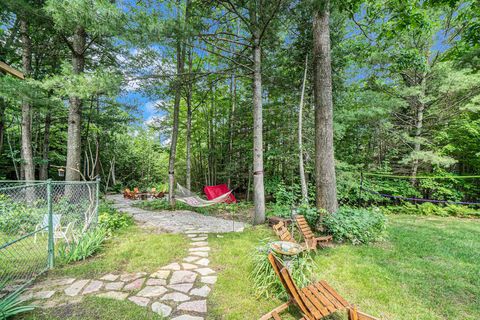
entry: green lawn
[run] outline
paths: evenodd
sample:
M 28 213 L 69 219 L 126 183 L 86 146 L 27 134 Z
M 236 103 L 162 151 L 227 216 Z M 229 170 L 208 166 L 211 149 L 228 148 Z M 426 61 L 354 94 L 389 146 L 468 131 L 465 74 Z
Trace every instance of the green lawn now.
M 316 259 L 316 278 L 325 279 L 344 296 L 363 310 L 383 319 L 400 319 L 404 320 L 421 319 L 479 319 L 480 312 L 480 220 L 432 217 L 400 216 L 389 216 L 390 223 L 385 241 L 369 246 L 358 246 L 344 245 L 318 252 Z M 274 299 L 255 298 L 249 276 L 252 267 L 249 254 L 261 240 L 273 234 L 267 229 L 261 226 L 241 234 L 225 235 L 223 239 L 211 236 L 212 254 L 212 265 L 220 271 L 218 281 L 212 294 L 209 298 L 210 319 L 256 319 L 281 302 Z
M 71 264 L 54 269 L 49 275 L 58 276 L 85 277 L 91 278 L 111 272 L 154 272 L 161 266 L 169 263 L 177 258 L 185 256 L 187 251 L 188 243 L 183 235 L 175 234 L 157 234 L 136 226 L 132 226 L 118 234 L 106 243 L 105 247 L 99 253 L 85 261 Z

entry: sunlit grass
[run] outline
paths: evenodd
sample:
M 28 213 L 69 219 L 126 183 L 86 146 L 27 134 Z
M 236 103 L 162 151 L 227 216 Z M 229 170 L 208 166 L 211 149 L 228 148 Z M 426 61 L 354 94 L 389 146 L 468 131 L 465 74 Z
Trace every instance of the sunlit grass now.
M 105 245 L 99 253 L 85 261 L 67 265 L 54 270 L 49 274 L 55 276 L 60 275 L 76 277 L 93 277 L 112 272 L 154 272 L 160 267 L 186 255 L 188 243 L 183 235 L 175 234 L 157 234 L 136 226 L 132 226 L 122 231 L 112 239 L 107 241 Z
M 38 309 L 32 313 L 24 315 L 15 319 L 36 320 L 89 320 L 159 320 L 163 319 L 162 317 L 145 308 L 136 305 L 129 301 L 119 301 L 106 298 L 90 297 L 86 297 L 81 303 L 68 305 L 63 307 L 58 307 L 50 309 Z
M 410 216 L 391 216 L 386 240 L 369 246 L 359 246 L 343 245 L 318 252 L 315 259 L 317 264 L 316 278 L 326 280 L 351 302 L 356 304 L 360 309 L 380 318 L 405 320 L 420 319 L 478 319 L 480 315 L 480 244 L 477 237 L 480 233 L 480 221 L 454 218 L 434 218 Z M 268 230 L 262 226 L 240 234 L 226 235 L 222 238 L 209 237 L 212 247 L 212 264 L 220 273 L 212 295 L 209 297 L 210 319 L 256 319 L 282 302 L 277 300 L 255 297 L 252 282 L 249 276 L 252 269 L 250 254 L 263 238 L 273 234 Z

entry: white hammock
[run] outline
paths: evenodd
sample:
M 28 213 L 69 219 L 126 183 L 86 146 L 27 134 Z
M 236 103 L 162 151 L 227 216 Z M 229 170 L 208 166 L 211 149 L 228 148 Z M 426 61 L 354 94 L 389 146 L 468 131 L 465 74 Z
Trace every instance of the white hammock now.
M 206 200 L 199 197 L 199 196 L 177 183 L 177 188 L 175 194 L 175 199 L 182 202 L 194 207 L 204 207 L 224 202 L 228 198 L 232 191 L 230 191 L 218 197 L 211 200 Z

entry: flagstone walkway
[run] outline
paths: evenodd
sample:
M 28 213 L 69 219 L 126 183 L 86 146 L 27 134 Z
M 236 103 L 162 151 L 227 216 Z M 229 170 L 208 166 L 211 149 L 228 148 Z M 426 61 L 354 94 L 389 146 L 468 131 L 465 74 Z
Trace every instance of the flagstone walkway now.
M 173 232 L 181 232 L 186 234 L 190 241 L 189 255 L 181 260 L 159 268 L 156 272 L 148 274 L 144 272 L 130 273 L 109 273 L 94 279 L 61 278 L 49 279 L 36 284 L 23 294 L 22 300 L 29 300 L 40 307 L 49 308 L 58 307 L 80 302 L 86 296 L 93 295 L 99 297 L 129 301 L 172 320 L 204 320 L 207 314 L 207 298 L 217 280 L 216 271 L 208 267 L 210 262 L 209 258 L 210 248 L 208 244 L 208 232 L 228 232 L 225 227 L 232 222 L 216 218 L 206 220 L 202 219 L 192 221 L 185 225 L 181 225 L 169 223 L 162 225 L 163 221 L 170 221 L 160 213 L 162 219 L 155 220 L 156 227 Z M 149 216 L 148 211 L 132 207 L 128 201 L 117 201 L 114 197 L 115 205 L 118 210 L 130 213 L 137 219 L 139 214 L 144 218 Z M 196 217 L 196 213 L 186 211 L 183 217 Z M 236 222 L 235 231 L 242 231 L 244 226 Z M 172 212 L 175 219 L 178 212 Z M 208 221 L 210 224 L 202 224 Z
M 203 232 L 221 233 L 234 231 L 236 232 L 241 231 L 245 228 L 245 224 L 241 222 L 219 218 L 201 214 L 191 211 L 186 210 L 166 211 L 151 211 L 131 206 L 138 200 L 125 199 L 122 195 L 109 195 L 106 199 L 113 201 L 113 206 L 120 211 L 127 212 L 133 216 L 137 223 L 147 227 L 156 228 L 162 231 L 173 233 L 182 233 L 188 230 L 194 229 Z

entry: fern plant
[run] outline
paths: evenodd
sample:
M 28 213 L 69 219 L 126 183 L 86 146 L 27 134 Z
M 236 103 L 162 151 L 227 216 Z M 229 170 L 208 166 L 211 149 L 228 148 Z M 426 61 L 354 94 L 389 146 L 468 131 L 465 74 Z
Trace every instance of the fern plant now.
M 1 298 L 0 299 L 0 320 L 4 320 L 9 318 L 15 315 L 26 312 L 34 310 L 34 305 L 22 305 L 22 301 L 19 298 L 21 294 L 26 290 L 22 287 L 14 291 Z M 4 281 L 0 282 L 0 293 L 5 289 L 7 282 L 5 279 Z

